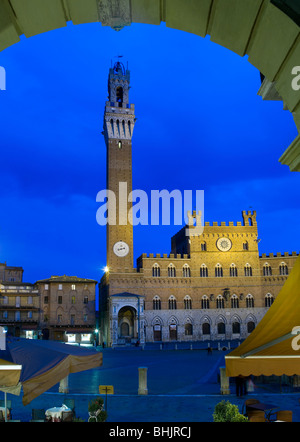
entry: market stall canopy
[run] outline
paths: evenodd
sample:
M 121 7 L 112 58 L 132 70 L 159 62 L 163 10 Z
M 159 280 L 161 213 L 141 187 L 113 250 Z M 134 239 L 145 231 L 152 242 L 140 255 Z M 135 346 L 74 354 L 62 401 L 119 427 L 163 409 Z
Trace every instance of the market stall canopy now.
M 254 376 L 264 375 L 268 376 L 273 375 L 300 375 L 300 267 L 300 254 L 292 270 L 280 292 L 272 305 L 255 329 L 241 345 L 225 357 L 226 367 L 226 375 L 229 377 L 256 375 Z
M 11 338 L 7 339 L 6 350 L 0 351 L 0 359 L 17 364 L 22 365 L 20 380 L 23 390 L 23 404 L 26 405 L 36 397 L 43 393 L 70 374 L 100 367 L 102 364 L 102 353 L 86 348 L 50 341 Z M 8 386 L 6 381 L 5 385 Z
M 11 362 L 6 360 L 0 359 L 0 391 L 3 391 L 5 393 L 10 393 L 15 395 L 19 395 L 21 390 L 21 386 L 20 379 L 21 374 L 22 366 Z

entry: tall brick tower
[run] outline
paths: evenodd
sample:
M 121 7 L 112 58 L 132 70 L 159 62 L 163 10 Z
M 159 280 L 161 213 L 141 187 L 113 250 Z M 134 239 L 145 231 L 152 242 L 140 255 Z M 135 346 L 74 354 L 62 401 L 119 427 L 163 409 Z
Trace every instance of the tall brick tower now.
M 129 103 L 130 75 L 130 71 L 124 67 L 122 63 L 118 61 L 114 65 L 109 71 L 108 84 L 108 100 L 106 103 L 104 117 L 104 135 L 107 148 L 107 189 L 111 191 L 108 201 L 108 212 L 109 222 L 107 225 L 107 265 L 110 272 L 125 271 L 132 271 L 133 267 L 133 227 L 128 216 L 132 203 L 128 203 L 128 196 L 132 189 L 132 138 L 135 122 L 134 105 Z

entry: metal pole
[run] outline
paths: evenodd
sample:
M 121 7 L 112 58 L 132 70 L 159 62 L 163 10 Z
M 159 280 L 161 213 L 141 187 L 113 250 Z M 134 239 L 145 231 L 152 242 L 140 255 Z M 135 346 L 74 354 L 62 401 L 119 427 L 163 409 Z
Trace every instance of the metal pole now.
M 7 422 L 7 394 L 8 393 L 4 392 L 4 397 L 5 413 L 5 422 Z

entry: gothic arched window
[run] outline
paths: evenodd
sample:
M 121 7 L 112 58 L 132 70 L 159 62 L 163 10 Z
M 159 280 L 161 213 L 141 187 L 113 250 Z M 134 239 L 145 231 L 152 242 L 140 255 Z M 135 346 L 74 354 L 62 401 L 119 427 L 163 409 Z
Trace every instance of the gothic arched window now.
M 208 277 L 208 269 L 206 265 L 204 264 L 202 264 L 200 268 L 200 277 Z
M 201 300 L 201 308 L 204 309 L 209 309 L 209 297 L 208 299 L 207 295 L 203 295 L 202 299 Z
M 244 275 L 247 277 L 252 276 L 252 266 L 251 268 L 250 264 L 247 263 L 244 268 Z
M 225 308 L 225 304 L 224 299 L 222 295 L 218 295 L 216 301 L 216 308 L 223 309 Z
M 239 308 L 239 300 L 237 296 L 238 295 L 233 294 L 235 295 L 232 295 L 231 300 L 231 308 Z
M 240 323 L 236 321 L 232 323 L 232 333 L 235 334 L 240 334 Z
M 230 266 L 230 277 L 237 277 L 237 268 L 235 264 L 233 262 Z
M 160 298 L 156 295 L 153 299 L 153 310 L 161 310 L 161 302 Z
M 190 336 L 193 335 L 193 327 L 191 323 L 186 323 L 185 326 L 185 334 L 186 336 Z
M 250 294 L 249 293 L 246 297 L 246 307 L 249 308 L 253 308 L 254 306 L 254 299 L 252 295 Z
M 269 293 L 265 296 L 265 307 L 270 307 L 274 301 L 274 300 L 273 296 Z
M 177 307 L 176 298 L 172 295 L 169 299 L 168 301 L 169 305 L 169 309 L 171 310 L 172 309 L 177 309 Z
M 247 324 L 247 332 L 250 333 L 255 329 L 255 323 L 253 321 L 249 321 Z
M 279 267 L 279 271 L 280 275 L 288 275 L 288 267 L 286 263 L 282 262 Z
M 171 263 L 168 267 L 168 277 L 175 277 L 176 275 L 176 270 L 175 266 Z
M 160 266 L 156 263 L 155 263 L 152 268 L 152 276 L 155 277 L 160 277 Z
M 184 264 L 183 269 L 183 277 L 189 277 L 191 276 L 190 267 L 189 268 L 188 264 Z
M 207 322 L 206 322 L 202 324 L 202 331 L 203 335 L 210 335 L 210 324 Z
M 267 263 L 265 263 L 263 267 L 263 276 L 271 276 L 272 274 L 272 270 L 271 266 Z
M 223 270 L 221 265 L 219 264 L 218 263 L 215 267 L 215 276 L 218 277 L 223 277 Z
M 191 300 L 190 296 L 186 295 L 188 296 L 185 296 L 184 301 L 184 308 L 187 309 L 192 309 L 192 298 Z
M 219 322 L 217 325 L 218 334 L 225 334 L 225 326 L 224 322 Z

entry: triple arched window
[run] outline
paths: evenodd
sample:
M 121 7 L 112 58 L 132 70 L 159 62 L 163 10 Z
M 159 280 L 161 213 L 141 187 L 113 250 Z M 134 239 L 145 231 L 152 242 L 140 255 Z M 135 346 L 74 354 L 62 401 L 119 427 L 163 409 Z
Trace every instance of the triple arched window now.
M 252 276 L 252 268 L 250 264 L 248 263 L 247 263 L 244 268 L 244 275 L 247 277 Z
M 215 276 L 218 277 L 223 277 L 223 270 L 222 266 L 218 263 L 215 267 Z
M 208 269 L 206 265 L 204 264 L 202 264 L 200 268 L 200 277 L 208 277 Z
M 271 264 L 265 263 L 263 267 L 263 276 L 271 276 L 272 274 L 272 269 L 270 265 Z
M 159 296 L 156 295 L 153 299 L 153 310 L 161 310 L 161 301 L 159 297 Z
M 273 295 L 269 293 L 265 296 L 265 307 L 269 307 L 273 304 L 274 300 Z
M 168 301 L 169 309 L 172 310 L 177 309 L 177 304 L 176 299 L 173 295 L 171 296 L 170 297 Z
M 185 296 L 184 301 L 184 309 L 192 309 L 192 298 L 191 300 L 190 296 L 186 295 L 188 296 Z
M 230 266 L 230 277 L 237 277 L 238 275 L 237 268 L 235 264 L 233 262 Z
M 203 295 L 202 299 L 201 300 L 201 308 L 204 309 L 209 309 L 210 305 L 209 304 L 209 299 L 207 295 Z
M 252 294 L 248 294 L 246 297 L 246 308 L 254 308 L 254 299 Z
M 282 262 L 279 267 L 279 274 L 282 275 L 288 275 L 288 267 L 286 263 Z
M 225 303 L 224 299 L 222 295 L 218 295 L 216 299 L 216 308 L 220 309 L 224 309 L 225 307 Z
M 231 308 L 239 308 L 239 300 L 237 296 L 238 295 L 233 294 L 235 295 L 232 295 L 231 300 Z
M 189 268 L 188 264 L 184 264 L 183 269 L 183 277 L 189 277 L 191 276 L 190 267 Z
M 175 277 L 176 275 L 176 270 L 175 266 L 171 263 L 170 265 L 169 263 L 168 270 L 168 277 Z
M 155 277 L 160 277 L 160 266 L 156 263 L 155 263 L 152 268 L 152 276 Z

